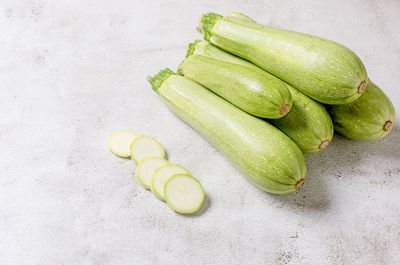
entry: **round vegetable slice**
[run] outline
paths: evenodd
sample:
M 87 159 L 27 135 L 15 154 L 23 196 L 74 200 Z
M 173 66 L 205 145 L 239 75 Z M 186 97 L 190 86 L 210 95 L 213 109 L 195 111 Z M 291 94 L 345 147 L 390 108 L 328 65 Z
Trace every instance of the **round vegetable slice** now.
M 116 155 L 120 157 L 124 157 L 125 158 L 130 157 L 130 147 L 132 143 L 137 136 L 137 135 L 132 132 L 128 131 L 117 131 L 110 135 L 108 139 L 108 147 L 111 152 Z
M 188 174 L 176 174 L 169 178 L 165 184 L 164 188 L 165 198 L 168 205 L 174 210 L 179 213 L 184 214 L 192 214 L 198 211 L 202 205 L 204 200 L 204 191 L 202 186 L 198 180 Z
M 157 169 L 154 173 L 151 180 L 151 189 L 154 194 L 162 200 L 164 201 L 165 200 L 164 191 L 164 186 L 167 180 L 174 175 L 179 174 L 191 174 L 188 170 L 181 166 L 177 164 L 167 164 Z
M 164 158 L 165 154 L 164 148 L 162 146 L 155 138 L 149 136 L 143 135 L 136 138 L 135 138 L 130 147 L 130 154 L 132 159 L 137 163 L 138 163 L 143 159 L 149 157 L 155 157 Z
M 149 189 L 151 188 L 151 179 L 154 172 L 154 171 L 163 166 L 169 163 L 168 162 L 168 161 L 162 158 L 156 157 L 149 157 L 141 160 L 136 169 L 136 176 L 144 188 Z

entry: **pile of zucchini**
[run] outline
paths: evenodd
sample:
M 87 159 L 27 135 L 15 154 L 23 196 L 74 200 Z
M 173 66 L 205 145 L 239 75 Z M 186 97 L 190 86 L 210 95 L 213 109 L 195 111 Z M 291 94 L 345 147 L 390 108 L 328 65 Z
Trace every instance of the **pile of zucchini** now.
M 258 24 L 243 14 L 233 13 L 225 17 L 209 12 L 201 18 L 198 30 L 204 35 L 204 39 L 190 44 L 185 60 L 180 64 L 176 73 L 167 68 L 148 79 L 154 90 L 170 110 L 196 130 L 230 160 L 234 166 L 260 188 L 270 193 L 283 194 L 293 192 L 303 184 L 306 174 L 306 167 L 303 153 L 313 153 L 321 151 L 328 146 L 332 139 L 334 130 L 350 139 L 361 140 L 377 140 L 388 134 L 392 128 L 395 118 L 394 108 L 388 97 L 368 78 L 365 68 L 359 57 L 346 47 L 335 42 L 305 34 Z

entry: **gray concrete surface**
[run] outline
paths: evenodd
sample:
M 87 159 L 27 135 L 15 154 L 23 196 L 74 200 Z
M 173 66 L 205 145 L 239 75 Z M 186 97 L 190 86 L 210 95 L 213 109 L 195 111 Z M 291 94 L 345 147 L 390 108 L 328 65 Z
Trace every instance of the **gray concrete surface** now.
M 270 195 L 257 189 L 242 176 L 210 145 L 195 132 L 169 112 L 149 86 L 145 77 L 164 67 L 175 68 L 184 57 L 187 44 L 200 36 L 195 30 L 198 19 L 202 13 L 210 11 L 226 14 L 232 11 L 240 11 L 265 24 L 313 34 L 340 42 L 354 50 L 364 61 L 371 79 L 389 95 L 398 112 L 400 105 L 400 2 L 396 0 L 267 1 L 196 1 L 20 0 L 0 0 L 0 264 L 14 265 L 97 264 L 332 264 L 400 264 L 400 119 L 390 135 L 377 142 L 355 142 L 336 135 L 330 147 L 321 153 L 307 156 L 308 177 L 304 186 L 296 193 L 285 196 Z M 201 213 L 190 218 L 176 214 L 142 187 L 134 177 L 135 163 L 114 156 L 105 148 L 108 134 L 121 129 L 154 136 L 160 140 L 167 150 L 170 161 L 184 165 L 203 183 L 208 199 Z

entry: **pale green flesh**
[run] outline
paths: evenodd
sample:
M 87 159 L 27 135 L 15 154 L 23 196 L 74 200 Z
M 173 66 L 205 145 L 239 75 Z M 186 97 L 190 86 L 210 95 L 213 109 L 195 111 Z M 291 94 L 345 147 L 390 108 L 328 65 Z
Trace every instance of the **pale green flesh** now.
M 164 158 L 165 154 L 164 148 L 162 146 L 155 138 L 149 136 L 143 135 L 135 138 L 132 143 L 130 147 L 131 152 L 131 158 L 137 163 L 138 163 L 143 159 L 149 157 L 155 157 Z
M 208 88 L 241 109 L 253 115 L 265 118 L 275 119 L 280 118 L 288 112 L 280 113 L 280 108 L 287 103 L 289 109 L 292 104 L 292 98 L 285 82 L 263 71 L 255 71 L 251 68 L 241 65 L 224 61 L 220 61 L 209 57 L 198 55 L 191 55 L 180 65 L 180 69 L 184 76 Z
M 319 103 L 311 99 L 289 85 L 286 84 L 293 97 L 293 106 L 289 113 L 284 117 L 279 119 L 271 120 L 270 121 L 273 125 L 277 127 L 287 135 L 299 146 L 303 153 L 314 153 L 322 150 L 320 147 L 322 142 L 326 141 L 330 142 L 333 136 L 333 126 L 331 118 L 325 108 Z M 264 71 L 257 66 L 247 61 L 219 49 L 206 41 L 201 41 L 194 46 L 193 53 L 194 54 L 207 56 L 215 59 L 243 65 L 256 71 Z
M 204 191 L 199 181 L 194 178 L 188 174 L 178 174 L 172 176 L 166 183 L 164 188 L 165 198 L 168 205 L 174 210 L 179 213 L 184 214 L 192 214 L 198 211 L 201 207 L 203 203 L 204 199 Z
M 342 105 L 329 106 L 328 110 L 333 120 L 335 130 L 349 139 L 370 141 L 377 140 L 388 134 L 392 128 L 395 121 L 395 111 L 390 99 L 386 96 L 382 90 L 371 81 L 369 81 L 366 90 L 358 100 L 350 104 Z M 387 121 L 393 122 L 386 132 L 384 126 Z
M 200 85 L 181 76 L 173 75 L 166 79 L 158 90 L 160 96 L 169 108 L 173 112 L 201 134 L 232 162 L 232 164 L 260 188 L 271 193 L 290 193 L 296 189 L 295 185 L 301 180 L 305 178 L 306 168 L 303 155 L 295 143 L 279 130 L 266 122 L 244 112 Z
M 144 188 L 149 189 L 151 188 L 151 182 L 153 173 L 159 168 L 169 163 L 168 162 L 168 161 L 162 158 L 156 157 L 149 157 L 141 160 L 139 164 L 137 166 L 135 174 L 137 178 Z
M 165 200 L 164 191 L 164 186 L 166 182 L 172 176 L 176 174 L 191 174 L 188 170 L 181 166 L 176 164 L 168 164 L 163 166 L 156 170 L 152 176 L 151 183 L 151 189 L 154 194 L 161 200 Z
M 117 131 L 109 136 L 108 142 L 107 142 L 109 150 L 114 154 L 120 157 L 124 157 L 125 158 L 130 157 L 130 146 L 133 141 L 137 136 L 137 135 L 129 131 Z
M 225 17 L 217 20 L 209 32 L 212 36 L 208 39 L 213 44 L 254 63 L 265 70 L 287 82 L 307 95 L 322 103 L 331 104 L 344 104 L 356 100 L 360 95 L 358 88 L 362 81 L 367 81 L 367 75 L 364 66 L 359 58 L 347 48 L 335 42 L 297 32 L 264 26 L 241 18 L 231 17 Z

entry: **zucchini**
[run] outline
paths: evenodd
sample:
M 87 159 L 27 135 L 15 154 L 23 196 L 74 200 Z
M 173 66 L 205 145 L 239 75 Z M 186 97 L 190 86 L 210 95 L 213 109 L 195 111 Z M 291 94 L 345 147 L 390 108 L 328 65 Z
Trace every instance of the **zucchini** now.
M 260 69 L 256 71 L 252 68 L 238 64 L 218 60 L 200 55 L 189 55 L 179 67 L 179 72 L 188 78 L 208 88 L 212 91 L 230 102 L 241 109 L 253 115 L 264 118 L 275 119 L 281 118 L 287 114 L 291 108 L 292 104 L 292 97 L 287 84 L 281 80 L 272 75 L 268 74 Z
M 255 69 L 261 69 L 252 63 L 241 58 L 233 55 L 211 44 L 207 41 L 203 40 L 195 40 L 194 42 L 189 44 L 186 56 L 186 58 L 193 54 L 198 55 L 200 55 L 220 60 L 238 64 L 254 68 Z
M 261 25 L 242 17 L 229 16 L 225 17 L 212 13 L 208 13 L 201 18 L 199 30 L 204 34 L 204 38 L 213 44 L 229 52 L 251 61 L 263 69 L 285 81 L 315 100 L 328 104 L 343 104 L 351 102 L 361 96 L 367 84 L 367 74 L 364 66 L 360 59 L 349 49 L 335 42 L 301 33 Z
M 306 96 L 299 91 L 291 87 L 290 91 L 294 100 L 294 103 L 292 109 L 288 115 L 280 119 L 270 120 L 270 123 L 280 129 L 287 135 L 299 146 L 303 153 L 315 153 L 323 150 L 328 146 L 332 139 L 334 132 L 332 121 L 327 111 L 323 105 Z
M 153 77 L 147 77 L 153 89 L 161 98 L 171 111 L 195 129 L 229 159 L 233 165 L 258 187 L 268 192 L 282 194 L 293 192 L 303 184 L 306 173 L 306 167 L 303 154 L 296 144 L 283 133 L 268 123 L 241 110 L 195 82 L 174 73 L 169 69 L 164 69 Z
M 323 150 L 329 144 L 332 139 L 334 130 L 331 118 L 323 105 L 311 99 L 289 85 L 287 86 L 292 95 L 293 100 L 293 104 L 289 113 L 283 118 L 268 121 L 287 135 L 299 146 L 303 153 L 314 153 Z M 187 56 L 193 55 L 201 55 L 210 57 L 219 60 L 239 64 L 258 71 L 262 71 L 259 67 L 247 61 L 226 52 L 218 48 L 206 41 L 200 41 L 196 40 L 194 43 L 190 43 Z
M 395 119 L 395 111 L 393 105 L 390 100 L 378 86 L 369 80 L 366 92 L 356 101 L 352 103 L 344 105 L 338 105 L 328 106 L 328 110 L 333 120 L 335 130 L 339 133 L 350 139 L 358 140 L 371 141 L 377 140 L 387 135 L 393 127 Z

